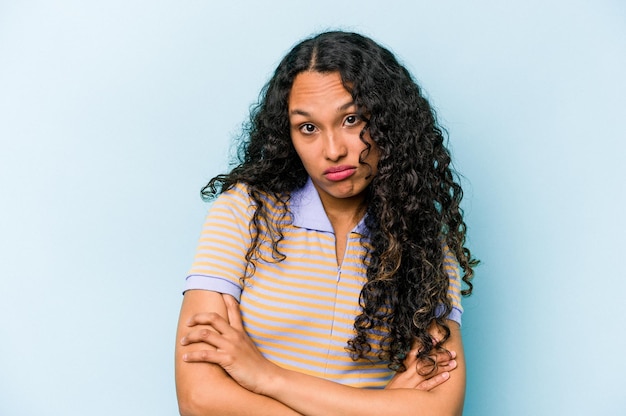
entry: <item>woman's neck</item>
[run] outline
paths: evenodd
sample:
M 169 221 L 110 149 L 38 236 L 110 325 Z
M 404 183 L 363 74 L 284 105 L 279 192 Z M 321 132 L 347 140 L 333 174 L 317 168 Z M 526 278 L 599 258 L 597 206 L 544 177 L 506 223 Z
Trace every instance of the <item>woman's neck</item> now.
M 326 201 L 322 198 L 322 203 L 327 216 L 336 234 L 346 234 L 350 231 L 355 228 L 364 215 L 366 210 L 366 205 L 363 197 L 359 196 L 358 198 L 350 198 L 338 200 L 334 199 L 330 201 Z

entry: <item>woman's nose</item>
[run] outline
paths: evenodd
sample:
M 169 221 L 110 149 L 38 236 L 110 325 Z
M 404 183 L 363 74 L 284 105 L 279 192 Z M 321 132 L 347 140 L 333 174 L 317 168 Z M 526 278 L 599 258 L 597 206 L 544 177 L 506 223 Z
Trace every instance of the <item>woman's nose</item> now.
M 332 132 L 325 137 L 324 156 L 329 160 L 335 162 L 339 160 L 347 154 L 347 147 L 344 139 L 340 133 Z

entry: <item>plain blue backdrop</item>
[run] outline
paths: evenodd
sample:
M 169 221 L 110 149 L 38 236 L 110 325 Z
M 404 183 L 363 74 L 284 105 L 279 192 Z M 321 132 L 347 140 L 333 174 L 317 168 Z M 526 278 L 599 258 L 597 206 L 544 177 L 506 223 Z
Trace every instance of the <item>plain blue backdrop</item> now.
M 448 130 L 456 168 L 464 175 L 465 201 L 471 248 L 483 260 L 475 279 L 475 294 L 466 300 L 463 331 L 469 363 L 466 416 L 626 414 L 622 380 L 624 373 L 624 272 L 619 260 L 626 248 L 623 191 L 626 130 L 626 3 L 616 0 L 434 1 L 202 1 L 198 0 L 20 1 L 4 0 L 0 2 L 0 415 L 177 415 L 173 377 L 174 333 L 183 284 L 207 206 L 199 199 L 199 189 L 211 177 L 227 168 L 230 141 L 280 58 L 299 39 L 327 28 L 357 29 L 393 49 L 421 83 Z

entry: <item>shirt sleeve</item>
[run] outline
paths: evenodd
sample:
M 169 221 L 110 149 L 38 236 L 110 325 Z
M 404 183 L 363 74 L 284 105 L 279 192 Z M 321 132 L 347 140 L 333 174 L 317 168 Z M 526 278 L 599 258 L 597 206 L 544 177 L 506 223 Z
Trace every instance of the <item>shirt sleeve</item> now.
M 448 297 L 451 301 L 452 309 L 447 319 L 451 319 L 461 325 L 461 321 L 463 310 L 461 303 L 461 282 L 459 266 L 458 262 L 455 256 L 448 246 L 446 243 L 443 248 L 444 258 L 443 268 L 449 277 Z
M 245 273 L 247 262 L 245 258 L 251 239 L 249 227 L 250 221 L 253 211 L 253 205 L 246 189 L 243 185 L 238 185 L 223 193 L 215 200 L 208 213 L 204 223 L 193 263 L 186 278 L 183 292 L 196 289 L 213 291 L 231 295 L 239 301 L 242 292 L 241 279 Z

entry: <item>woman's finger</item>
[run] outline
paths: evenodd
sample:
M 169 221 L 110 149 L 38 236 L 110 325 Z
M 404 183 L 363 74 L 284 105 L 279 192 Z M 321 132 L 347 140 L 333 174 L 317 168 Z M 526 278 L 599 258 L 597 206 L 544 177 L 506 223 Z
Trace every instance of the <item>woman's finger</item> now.
M 242 322 L 241 313 L 239 308 L 239 304 L 235 298 L 230 295 L 222 295 L 227 308 L 228 320 L 232 327 L 238 330 L 243 330 L 243 326 Z
M 214 363 L 219 364 L 219 357 L 220 353 L 215 350 L 202 350 L 198 351 L 185 353 L 182 357 L 183 361 L 188 362 L 201 362 Z
M 456 352 L 454 351 L 449 351 L 445 349 L 439 349 L 435 351 L 436 362 L 440 363 L 445 362 L 453 359 L 456 358 Z
M 426 378 L 429 378 L 435 375 L 440 374 L 445 371 L 449 371 L 451 369 L 450 364 L 456 357 L 456 352 L 443 349 L 441 350 L 435 351 L 427 357 L 421 358 L 414 364 L 416 369 L 417 373 Z M 455 364 L 452 368 L 456 368 Z
M 217 313 L 213 312 L 206 313 L 202 313 L 196 314 L 191 317 L 187 323 L 187 326 L 192 327 L 199 325 L 207 325 L 211 326 L 214 330 L 220 333 L 228 332 L 231 328 L 228 322 L 222 316 Z
M 419 390 L 428 391 L 442 384 L 449 379 L 451 373 L 445 372 L 441 373 L 422 382 L 415 388 Z
M 217 344 L 219 343 L 219 339 L 222 335 L 209 328 L 201 328 L 203 329 L 194 330 L 190 332 L 181 339 L 181 345 L 187 345 L 195 343 L 204 343 L 212 346 L 217 348 Z
M 439 372 L 448 372 L 454 370 L 456 367 L 457 369 L 457 362 L 456 360 L 452 360 L 444 364 L 439 366 L 440 369 Z

